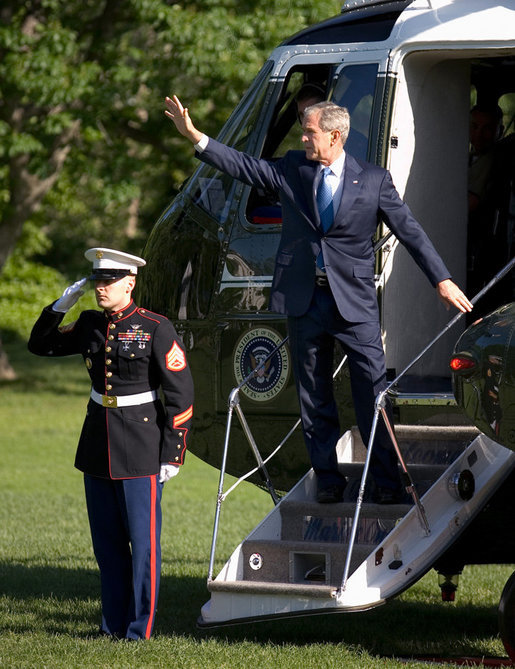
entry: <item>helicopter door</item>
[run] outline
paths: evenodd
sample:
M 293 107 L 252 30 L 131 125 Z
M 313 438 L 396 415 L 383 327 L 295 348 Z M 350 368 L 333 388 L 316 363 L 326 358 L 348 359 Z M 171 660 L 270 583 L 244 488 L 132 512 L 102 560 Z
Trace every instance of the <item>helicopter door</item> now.
M 418 51 L 405 55 L 399 67 L 393 102 L 387 162 L 397 188 L 431 239 L 447 266 L 454 280 L 472 298 L 478 288 L 472 285 L 471 277 L 482 287 L 511 258 L 509 213 L 513 179 L 513 137 L 508 122 L 513 114 L 514 69 L 515 58 L 504 50 L 501 55 L 485 50 L 468 49 Z M 434 290 L 402 246 L 396 245 L 382 297 L 382 313 L 387 364 L 394 372 L 400 372 L 419 351 L 441 331 L 454 313 L 446 311 L 438 301 Z M 491 210 L 485 210 L 480 221 L 481 248 L 490 264 L 485 261 L 467 276 L 467 248 L 472 238 L 473 220 L 470 208 L 470 167 L 473 163 L 473 153 L 469 154 L 469 128 L 471 108 L 478 102 L 504 115 L 504 136 L 499 133 L 492 149 L 492 184 L 496 187 L 489 193 Z M 398 391 L 408 395 L 422 393 L 435 397 L 439 393 L 450 393 L 449 354 L 467 319 L 462 318 L 458 324 L 447 332 L 413 369 Z M 504 300 L 492 305 L 490 310 L 513 299 L 513 292 L 508 291 Z M 471 320 L 485 314 L 475 308 Z

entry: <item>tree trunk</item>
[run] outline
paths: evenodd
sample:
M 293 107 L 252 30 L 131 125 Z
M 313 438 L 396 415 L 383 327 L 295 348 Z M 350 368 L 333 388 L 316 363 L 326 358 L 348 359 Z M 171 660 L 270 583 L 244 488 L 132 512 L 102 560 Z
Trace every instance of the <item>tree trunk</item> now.
M 13 380 L 17 378 L 16 372 L 9 362 L 7 355 L 3 348 L 1 338 L 0 341 L 0 381 Z
M 47 176 L 43 178 L 29 171 L 28 166 L 30 158 L 30 154 L 20 154 L 11 158 L 9 162 L 9 182 L 10 198 L 0 222 L 0 274 L 5 263 L 12 252 L 20 236 L 25 222 L 40 206 L 45 196 L 56 182 L 71 147 L 70 142 L 76 136 L 79 129 L 80 122 L 76 121 L 67 128 L 57 137 L 47 162 L 47 166 L 52 168 Z
M 29 154 L 20 154 L 11 158 L 9 164 L 10 198 L 0 221 L 0 275 L 21 234 L 25 221 L 37 210 L 44 198 L 58 178 L 70 149 L 70 141 L 76 136 L 81 122 L 77 121 L 62 132 L 56 139 L 47 163 L 52 169 L 48 175 L 42 178 L 28 171 Z M 15 379 L 16 375 L 4 350 L 0 338 L 0 379 Z

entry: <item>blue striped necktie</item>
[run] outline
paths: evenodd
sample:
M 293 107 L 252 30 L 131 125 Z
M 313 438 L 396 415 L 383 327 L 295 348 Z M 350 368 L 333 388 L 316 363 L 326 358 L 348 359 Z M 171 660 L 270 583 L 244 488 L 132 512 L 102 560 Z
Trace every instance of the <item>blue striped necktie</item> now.
M 325 167 L 322 171 L 322 175 L 317 189 L 316 200 L 322 229 L 325 234 L 328 231 L 332 225 L 334 220 L 333 203 L 333 195 L 332 190 L 328 181 L 328 178 L 331 173 L 331 169 L 329 167 Z M 324 260 L 321 250 L 317 258 L 317 265 L 321 270 L 325 271 Z

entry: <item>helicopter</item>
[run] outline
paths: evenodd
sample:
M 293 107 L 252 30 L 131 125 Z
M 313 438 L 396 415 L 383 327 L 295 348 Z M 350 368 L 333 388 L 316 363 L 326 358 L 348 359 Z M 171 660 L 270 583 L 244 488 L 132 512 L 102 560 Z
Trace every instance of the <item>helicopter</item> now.
M 470 527 L 501 499 L 514 465 L 511 442 L 502 444 L 455 397 L 449 357 L 468 324 L 459 319 L 448 328 L 448 315 L 435 298 L 432 288 L 381 220 L 377 225 L 375 277 L 395 422 L 404 460 L 415 472 L 416 503 L 379 510 L 364 497 L 360 518 L 353 510 L 366 453 L 357 433 L 345 361 L 335 358 L 334 386 L 343 433 L 338 448 L 341 467 L 353 482 L 340 508 L 321 511 L 313 501 L 313 476 L 297 422 L 298 408 L 284 317 L 267 310 L 281 225 L 281 209 L 270 194 L 238 182 L 207 165 L 200 165 L 156 222 L 143 252 L 148 264 L 138 286 L 138 300 L 172 319 L 186 347 L 196 386 L 194 436 L 189 447 L 194 454 L 222 471 L 217 504 L 224 498 L 223 476 L 228 473 L 269 489 L 276 507 L 236 549 L 216 578 L 212 574 L 219 517 L 217 508 L 208 581 L 211 599 L 202 609 L 199 625 L 207 627 L 274 617 L 371 608 L 399 594 L 433 566 L 439 571 L 443 598 L 452 599 L 463 565 L 475 562 L 513 562 L 514 546 L 469 545 Z M 345 147 L 351 155 L 388 168 L 400 193 L 435 244 L 459 286 L 483 286 L 514 257 L 511 236 L 515 214 L 514 128 L 515 94 L 515 6 L 507 0 L 494 4 L 486 0 L 358 0 L 345 3 L 340 14 L 284 40 L 271 54 L 216 139 L 252 155 L 271 160 L 300 145 L 299 93 L 310 85 L 324 98 L 348 108 L 352 128 Z M 482 214 L 488 236 L 472 246 L 469 188 L 470 120 L 473 109 L 501 109 L 495 142 L 497 188 L 491 210 Z M 513 280 L 508 273 L 475 305 L 474 320 L 513 300 Z M 428 342 L 434 342 L 420 360 L 417 354 Z M 417 536 L 415 556 L 409 537 Z M 231 422 L 235 410 L 240 423 Z

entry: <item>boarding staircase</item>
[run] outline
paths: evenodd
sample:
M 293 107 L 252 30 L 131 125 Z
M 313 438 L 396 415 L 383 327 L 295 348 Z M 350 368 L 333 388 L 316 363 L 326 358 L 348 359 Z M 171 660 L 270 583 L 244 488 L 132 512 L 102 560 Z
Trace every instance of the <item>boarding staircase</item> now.
M 316 502 L 316 481 L 312 471 L 281 500 L 273 512 L 274 518 L 260 525 L 242 542 L 238 556 L 238 567 L 230 579 L 218 578 L 208 583 L 208 589 L 213 592 L 278 593 L 316 597 L 331 597 L 342 582 L 353 520 L 366 451 L 357 430 L 353 429 L 347 437 L 345 454 L 349 461 L 339 463 L 339 469 L 349 479 L 343 502 L 336 504 L 320 504 Z M 478 429 L 466 426 L 409 426 L 397 425 L 396 436 L 419 496 L 423 495 L 478 434 Z M 398 522 L 413 506 L 408 497 L 405 504 L 379 505 L 372 502 L 373 484 L 367 483 L 351 558 L 350 575 L 371 554 Z M 390 569 L 397 568 L 393 559 Z

